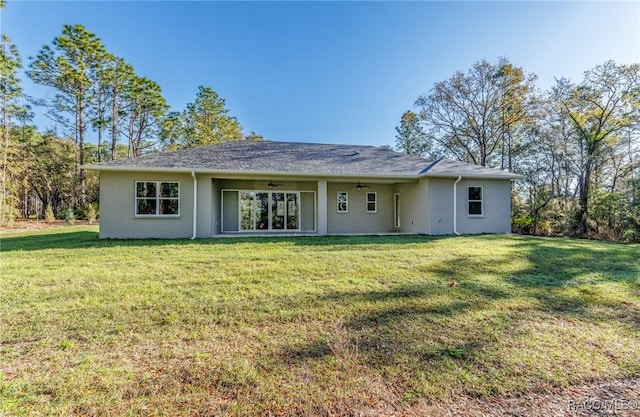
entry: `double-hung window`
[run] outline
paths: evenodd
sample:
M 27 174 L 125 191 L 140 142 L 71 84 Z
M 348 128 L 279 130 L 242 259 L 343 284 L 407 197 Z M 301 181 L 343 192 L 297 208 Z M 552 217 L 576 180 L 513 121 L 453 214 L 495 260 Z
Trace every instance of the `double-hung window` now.
M 179 216 L 179 182 L 159 181 L 135 181 L 135 193 L 135 216 Z
M 367 192 L 366 195 L 366 212 L 369 213 L 376 213 L 377 211 L 377 194 L 374 192 Z
M 479 186 L 469 186 L 468 189 L 468 216 L 483 216 L 483 187 Z

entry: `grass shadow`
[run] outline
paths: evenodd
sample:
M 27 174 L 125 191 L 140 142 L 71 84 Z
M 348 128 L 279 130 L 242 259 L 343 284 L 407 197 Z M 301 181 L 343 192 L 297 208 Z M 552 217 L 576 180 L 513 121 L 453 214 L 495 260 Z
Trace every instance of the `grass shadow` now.
M 296 246 L 310 246 L 332 250 L 341 250 L 340 248 L 346 246 L 385 245 L 401 245 L 422 244 L 455 237 L 450 236 L 400 235 L 324 236 L 258 236 L 254 237 L 240 236 L 217 238 L 198 239 L 192 240 L 187 238 L 165 239 L 99 239 L 99 232 L 89 231 L 79 231 L 72 227 L 61 229 L 51 229 L 45 232 L 23 234 L 19 233 L 9 236 L 3 236 L 0 240 L 0 252 L 23 251 L 33 251 L 51 249 L 74 249 L 97 248 L 162 246 L 169 245 L 179 246 L 186 245 L 220 246 L 275 243 Z
M 639 340 L 640 316 L 640 253 L 638 246 L 574 240 L 510 237 L 510 250 L 473 257 L 458 249 L 461 254 L 451 254 L 420 267 L 425 278 L 421 284 L 401 285 L 385 290 L 335 292 L 322 296 L 318 302 L 352 306 L 352 315 L 344 319 L 352 351 L 358 352 L 359 365 L 382 375 L 408 392 L 414 392 L 418 396 L 445 396 L 454 390 L 476 395 L 528 391 L 534 380 L 539 390 L 548 385 L 574 383 L 607 374 L 611 368 L 634 369 L 633 345 Z M 280 357 L 285 363 L 313 360 L 333 354 L 330 330 L 323 338 L 281 352 Z M 490 243 L 493 237 L 482 237 L 478 243 Z
M 640 298 L 640 248 L 636 245 L 624 245 L 600 241 L 597 246 L 588 241 L 561 239 L 530 239 L 517 246 L 526 252 L 531 267 L 506 278 L 507 282 L 540 302 L 540 310 L 567 315 L 597 323 L 606 321 L 630 324 L 636 328 L 640 327 L 640 308 L 633 303 L 625 301 L 626 296 Z

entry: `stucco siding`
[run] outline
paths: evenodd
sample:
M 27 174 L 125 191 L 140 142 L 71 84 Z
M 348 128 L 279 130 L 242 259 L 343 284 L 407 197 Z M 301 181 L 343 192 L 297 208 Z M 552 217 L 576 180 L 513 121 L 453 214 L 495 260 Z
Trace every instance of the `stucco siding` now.
M 316 222 L 315 215 L 316 209 L 315 194 L 311 192 L 301 192 L 300 197 L 301 201 L 300 220 L 300 227 L 301 231 L 316 231 Z
M 210 214 L 212 225 L 212 235 L 221 234 L 221 196 L 220 181 L 212 178 L 211 181 L 211 185 L 212 189 L 211 194 L 212 206 L 212 210 Z
M 246 190 L 260 190 L 264 191 L 269 190 L 268 185 L 270 181 L 278 185 L 270 191 L 317 191 L 317 182 L 313 181 L 288 181 L 272 180 L 268 179 L 264 180 L 235 180 L 225 179 L 220 181 L 220 185 L 221 189 Z
M 400 205 L 399 203 L 400 226 L 399 231 L 405 233 L 430 234 L 429 225 L 429 196 L 430 180 L 426 179 L 422 179 L 414 183 L 401 183 L 396 185 L 395 192 L 399 194 Z
M 210 176 L 204 175 L 197 175 L 198 183 L 198 199 L 197 203 L 198 207 L 197 212 L 197 237 L 204 238 L 211 237 L 213 233 L 212 226 L 212 211 L 214 208 L 212 205 L 212 180 Z
M 429 211 L 431 212 L 430 223 L 430 234 L 436 235 L 453 234 L 453 185 L 455 179 L 443 178 L 431 178 L 430 182 Z
M 222 208 L 222 232 L 239 231 L 239 216 L 238 191 L 222 191 L 223 195 L 222 199 L 223 203 Z
M 393 186 L 388 184 L 366 184 L 371 187 L 357 190 L 354 183 L 327 183 L 327 229 L 329 234 L 356 233 L 384 233 L 394 231 L 393 218 Z M 340 214 L 337 210 L 337 192 L 348 192 L 348 212 Z M 367 213 L 366 193 L 376 193 L 377 201 L 376 213 Z
M 458 232 L 462 234 L 493 233 L 511 233 L 511 185 L 510 181 L 493 180 L 470 180 L 464 179 L 458 183 L 458 206 L 457 210 L 458 214 Z M 483 212 L 482 216 L 469 216 L 468 211 L 468 186 L 479 186 L 483 188 L 482 197 Z
M 509 233 L 511 229 L 511 185 L 509 180 L 463 179 L 457 185 L 457 231 L 461 234 L 496 233 Z M 431 214 L 431 235 L 453 234 L 453 184 L 456 178 L 431 178 L 430 185 L 429 205 Z M 482 216 L 469 215 L 469 198 L 468 189 L 470 187 L 482 187 L 483 199 L 482 197 L 483 212 Z
M 187 174 L 152 173 L 110 172 L 102 171 L 100 175 L 100 238 L 187 238 L 192 236 L 193 204 L 193 178 Z M 135 217 L 135 181 L 176 181 L 180 182 L 179 199 L 179 217 Z
M 358 190 L 354 183 L 327 182 L 326 203 L 321 200 L 317 181 L 272 181 L 278 185 L 270 190 L 275 192 L 300 191 L 300 230 L 322 232 L 322 213 L 326 212 L 326 231 L 331 234 L 400 232 L 439 235 L 453 233 L 453 184 L 456 178 L 421 178 L 415 182 L 390 184 L 365 183 L 370 187 Z M 103 171 L 100 175 L 101 238 L 189 238 L 193 234 L 193 180 L 190 174 L 114 172 Z M 463 179 L 457 184 L 457 231 L 462 234 L 491 233 L 509 233 L 511 229 L 511 184 L 509 180 Z M 200 174 L 198 180 L 197 237 L 206 238 L 223 232 L 238 231 L 238 190 L 268 190 L 269 180 L 231 180 Z M 135 181 L 176 181 L 180 183 L 179 207 L 181 213 L 176 217 L 135 216 Z M 469 215 L 469 186 L 482 188 L 482 216 Z M 337 194 L 341 191 L 348 192 L 348 211 L 340 214 L 337 209 Z M 376 212 L 367 212 L 367 193 L 376 193 Z M 400 227 L 395 227 L 394 194 L 399 194 L 399 207 Z M 224 189 L 224 193 L 224 208 L 221 198 Z

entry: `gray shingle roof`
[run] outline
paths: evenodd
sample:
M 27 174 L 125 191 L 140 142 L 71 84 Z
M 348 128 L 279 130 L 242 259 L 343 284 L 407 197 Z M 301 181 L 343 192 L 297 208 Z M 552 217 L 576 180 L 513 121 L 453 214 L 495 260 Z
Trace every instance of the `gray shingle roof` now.
M 87 166 L 87 169 L 102 171 L 151 170 L 157 171 L 168 170 L 207 172 L 263 173 L 313 175 L 377 176 L 384 177 L 417 177 L 422 175 L 453 176 L 461 175 L 500 178 L 519 178 L 515 174 L 468 164 L 462 162 L 444 161 L 429 161 L 419 157 L 407 155 L 378 147 L 367 146 L 265 141 L 261 142 L 237 141 L 197 147 L 171 152 L 144 155 L 136 158 L 118 160 Z

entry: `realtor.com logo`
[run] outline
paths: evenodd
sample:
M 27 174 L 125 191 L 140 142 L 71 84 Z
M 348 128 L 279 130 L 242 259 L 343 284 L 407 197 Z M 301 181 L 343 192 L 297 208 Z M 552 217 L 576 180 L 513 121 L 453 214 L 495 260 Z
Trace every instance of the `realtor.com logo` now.
M 611 412 L 631 410 L 636 410 L 640 409 L 640 401 L 634 400 L 616 399 L 608 400 L 591 399 L 579 402 L 573 401 L 569 401 L 569 411 L 604 411 Z

